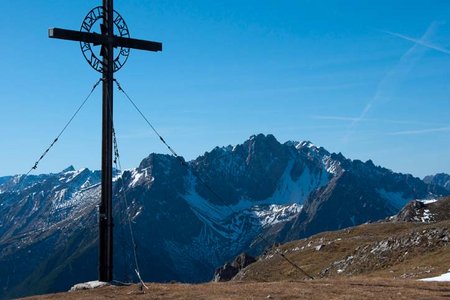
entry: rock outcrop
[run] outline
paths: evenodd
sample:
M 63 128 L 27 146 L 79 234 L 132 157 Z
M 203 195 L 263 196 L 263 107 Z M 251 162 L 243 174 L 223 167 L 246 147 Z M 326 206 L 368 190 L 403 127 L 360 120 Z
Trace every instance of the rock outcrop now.
M 234 259 L 231 263 L 227 263 L 223 266 L 215 270 L 213 282 L 217 282 L 230 281 L 240 271 L 249 265 L 255 262 L 256 260 L 255 258 L 245 253 L 242 253 Z

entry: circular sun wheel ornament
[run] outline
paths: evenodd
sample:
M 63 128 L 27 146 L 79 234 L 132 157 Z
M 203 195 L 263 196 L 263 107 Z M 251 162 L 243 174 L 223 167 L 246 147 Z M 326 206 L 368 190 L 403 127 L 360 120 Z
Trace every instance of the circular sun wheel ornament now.
M 84 42 L 80 42 L 81 49 L 84 56 L 86 60 L 90 65 L 94 69 L 99 72 L 103 72 L 103 62 L 101 58 L 95 54 L 92 48 L 94 46 L 101 46 L 101 45 Z M 80 31 L 92 33 L 92 28 L 99 20 L 103 20 L 103 6 L 99 6 L 92 9 L 86 16 L 82 23 Z M 115 29 L 115 33 L 118 33 L 118 37 L 128 38 L 130 37 L 128 28 L 123 18 L 118 12 L 114 10 L 113 22 Z M 130 52 L 130 48 L 120 47 L 118 53 L 114 59 L 114 72 L 118 71 L 125 63 L 127 60 Z

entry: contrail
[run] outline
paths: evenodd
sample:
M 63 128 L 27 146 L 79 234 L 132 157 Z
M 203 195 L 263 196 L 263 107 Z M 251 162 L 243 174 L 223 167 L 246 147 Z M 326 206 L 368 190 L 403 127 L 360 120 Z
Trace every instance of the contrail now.
M 442 53 L 444 53 L 450 55 L 450 50 L 443 48 L 425 41 L 426 40 L 421 39 L 417 39 L 410 37 L 397 33 L 389 31 L 381 31 L 392 36 L 398 37 L 405 40 L 410 41 L 417 44 L 428 48 L 433 49 Z
M 387 101 L 398 83 L 402 78 L 406 76 L 415 64 L 421 57 L 424 54 L 417 50 L 418 46 L 423 44 L 427 44 L 426 39 L 433 33 L 437 23 L 433 22 L 422 36 L 407 52 L 402 55 L 396 65 L 387 72 L 378 84 L 375 94 L 366 104 L 359 116 L 351 122 L 344 137 L 343 136 L 342 141 L 345 145 L 349 140 L 359 123 L 363 121 L 374 105 L 381 101 Z M 450 51 L 446 53 L 450 54 Z
M 428 133 L 443 132 L 450 131 L 450 127 L 442 127 L 438 128 L 434 128 L 424 129 L 415 130 L 401 131 L 390 133 L 390 135 L 415 135 Z
M 404 124 L 414 125 L 431 126 L 447 126 L 447 123 L 429 122 L 418 121 L 404 120 L 385 119 L 381 118 L 365 118 L 360 122 L 376 122 L 381 123 Z M 355 121 L 359 119 L 358 117 L 341 116 L 333 115 L 314 115 L 310 116 L 312 119 L 336 121 L 351 122 Z

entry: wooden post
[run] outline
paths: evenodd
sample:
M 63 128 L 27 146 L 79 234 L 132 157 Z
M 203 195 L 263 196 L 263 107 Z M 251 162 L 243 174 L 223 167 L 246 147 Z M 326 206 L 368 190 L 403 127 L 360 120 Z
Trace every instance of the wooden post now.
M 102 164 L 101 193 L 101 203 L 99 209 L 100 220 L 99 221 L 99 280 L 107 282 L 112 281 L 113 261 L 113 230 L 112 207 L 112 146 L 113 92 L 114 50 L 112 42 L 114 34 L 113 13 L 113 0 L 103 0 L 103 10 L 104 14 L 103 21 L 104 34 L 111 38 L 108 43 L 102 45 L 103 63 L 103 88 L 102 111 Z

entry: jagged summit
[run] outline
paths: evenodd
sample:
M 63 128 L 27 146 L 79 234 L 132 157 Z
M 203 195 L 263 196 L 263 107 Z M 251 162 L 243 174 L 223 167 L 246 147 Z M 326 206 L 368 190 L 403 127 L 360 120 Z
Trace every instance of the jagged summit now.
M 448 174 L 443 173 L 439 173 L 435 175 L 433 175 L 425 176 L 423 180 L 425 182 L 429 184 L 434 184 L 443 187 L 449 191 L 450 191 L 450 175 Z
M 60 172 L 63 173 L 75 171 L 75 169 L 73 165 L 71 165 L 69 166 Z
M 254 135 L 250 136 L 248 140 L 245 142 L 243 143 L 254 141 L 252 142 L 265 143 L 279 143 L 278 141 L 273 134 L 266 134 L 261 133 Z
M 298 149 L 305 147 L 310 148 L 317 148 L 312 142 L 308 141 L 300 141 L 302 142 L 297 142 L 296 147 Z
M 143 159 L 139 165 L 138 169 L 143 169 L 151 167 L 154 165 L 165 164 L 167 164 L 171 162 L 176 161 L 176 158 L 171 155 L 167 154 L 165 154 L 151 153 L 150 155 Z

